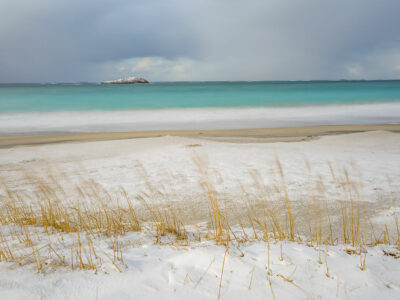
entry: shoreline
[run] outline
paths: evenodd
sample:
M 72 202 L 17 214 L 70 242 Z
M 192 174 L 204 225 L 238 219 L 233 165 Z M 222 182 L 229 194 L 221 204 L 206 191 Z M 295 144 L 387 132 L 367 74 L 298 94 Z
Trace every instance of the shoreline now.
M 152 110 L 92 111 L 77 111 L 71 112 L 65 111 L 44 113 L 0 114 L 0 137 L 43 135 L 56 134 L 69 134 L 98 133 L 166 131 L 205 130 L 229 130 L 270 128 L 297 127 L 329 125 L 392 124 L 400 124 L 400 102 L 392 103 L 353 105 L 348 105 L 289 107 L 217 108 L 197 108 Z
M 142 131 L 116 132 L 101 132 L 81 133 L 59 134 L 29 135 L 22 135 L 6 136 L 0 137 L 0 148 L 10 148 L 20 146 L 29 146 L 49 144 L 69 143 L 99 141 L 120 140 L 126 139 L 149 138 L 167 136 L 176 136 L 207 139 L 238 143 L 259 143 L 308 141 L 322 136 L 355 133 L 380 130 L 400 133 L 400 124 L 361 124 L 355 125 L 325 125 L 272 128 L 242 129 L 217 129 L 195 130 L 164 130 Z

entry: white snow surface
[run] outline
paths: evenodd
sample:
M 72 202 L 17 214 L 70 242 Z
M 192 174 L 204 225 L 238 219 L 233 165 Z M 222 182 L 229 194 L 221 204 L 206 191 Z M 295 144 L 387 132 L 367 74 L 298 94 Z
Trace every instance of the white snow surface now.
M 141 236 L 142 243 L 131 247 L 124 251 L 125 272 L 120 273 L 111 267 L 96 274 L 92 271 L 72 271 L 66 268 L 58 268 L 41 275 L 27 268 L 7 269 L 6 263 L 0 263 L 0 299 L 7 299 L 189 299 L 217 299 L 225 248 L 211 243 L 203 243 L 187 247 L 171 247 L 167 245 L 156 245 L 152 241 Z M 283 261 L 280 260 L 280 243 L 271 243 L 270 264 L 271 276 L 267 272 L 267 245 L 261 242 L 252 242 L 236 247 L 233 242 L 226 256 L 222 278 L 220 299 L 273 299 L 269 279 L 276 299 L 398 299 L 400 284 L 400 260 L 384 254 L 383 250 L 393 250 L 386 246 L 378 246 L 367 249 L 366 268 L 363 272 L 360 268 L 360 256 L 346 254 L 344 247 L 330 247 L 322 252 L 323 264 L 318 263 L 318 250 L 303 244 L 291 243 L 283 243 Z M 138 239 L 138 234 L 128 234 L 124 240 L 131 241 Z M 329 278 L 326 274 L 325 252 L 329 273 Z M 280 275 L 294 282 L 287 282 Z
M 17 188 L 22 188 L 18 170 L 22 167 L 39 172 L 46 169 L 49 163 L 55 165 L 71 176 L 87 174 L 111 191 L 123 185 L 131 194 L 140 193 L 144 180 L 137 165 L 143 165 L 150 182 L 172 194 L 182 196 L 170 200 L 181 201 L 188 197 L 195 197 L 201 190 L 199 183 L 202 179 L 193 161 L 193 156 L 201 156 L 214 178 L 218 192 L 231 195 L 232 201 L 241 201 L 238 180 L 251 190 L 252 182 L 248 173 L 252 170 L 259 172 L 265 185 L 273 184 L 277 179 L 275 160 L 278 156 L 283 166 L 291 199 L 302 201 L 307 184 L 307 170 L 304 160 L 309 160 L 313 176 L 324 178 L 330 201 L 335 201 L 334 183 L 329 180 L 331 176 L 327 161 L 331 162 L 339 175 L 346 168 L 355 182 L 362 182 L 361 200 L 369 203 L 382 204 L 383 209 L 373 219 L 381 224 L 400 211 L 398 205 L 391 200 L 390 195 L 400 195 L 400 135 L 396 133 L 376 131 L 325 137 L 305 142 L 281 143 L 232 143 L 171 136 L 154 138 L 48 145 L 0 149 L 0 171 Z M 9 262 L 0 262 L 0 299 L 217 299 L 225 248 L 210 242 L 194 242 L 184 247 L 155 244 L 151 236 L 141 233 L 128 233 L 120 239 L 124 247 L 124 273 L 119 273 L 110 263 L 96 274 L 92 271 L 73 271 L 69 268 L 57 268 L 38 275 L 33 267 L 11 268 Z M 239 245 L 232 243 L 227 254 L 221 284 L 221 299 L 273 299 L 269 279 L 276 299 L 400 299 L 400 259 L 385 255 L 383 250 L 398 253 L 397 249 L 387 246 L 367 247 L 366 270 L 360 270 L 360 256 L 347 254 L 344 246 L 330 246 L 322 251 L 322 265 L 318 261 L 318 249 L 303 244 L 288 242 L 283 243 L 284 260 L 280 260 L 280 244 L 271 242 L 270 264 L 272 275 L 267 274 L 267 247 L 265 243 L 253 241 Z M 98 244 L 105 249 L 110 246 L 99 238 Z M 330 276 L 326 275 L 325 255 Z M 280 275 L 292 281 L 286 281 Z
M 252 143 L 234 143 L 182 137 L 169 136 L 157 138 L 151 138 L 49 145 L 0 149 L 0 171 L 7 173 L 7 178 L 11 183 L 14 179 L 16 188 L 21 188 L 20 179 L 16 171 L 22 167 L 37 171 L 42 169 L 47 170 L 48 164 L 54 165 L 72 176 L 79 174 L 89 176 L 110 190 L 117 190 L 120 185 L 133 195 L 142 192 L 144 183 L 147 179 L 156 186 L 186 196 L 193 196 L 202 191 L 199 183 L 203 179 L 194 161 L 194 157 L 199 156 L 215 182 L 215 186 L 218 192 L 240 195 L 239 181 L 250 190 L 254 184 L 249 173 L 255 170 L 259 173 L 265 186 L 271 186 L 275 183 L 280 184 L 280 178 L 276 166 L 276 157 L 281 161 L 292 200 L 301 199 L 307 196 L 309 180 L 305 161 L 308 161 L 314 178 L 322 177 L 330 201 L 337 197 L 336 187 L 332 179 L 329 162 L 332 164 L 337 176 L 342 176 L 345 169 L 353 180 L 360 185 L 361 201 L 372 202 L 387 200 L 391 194 L 400 192 L 400 134 L 381 131 L 322 137 L 316 140 L 300 142 Z M 142 165 L 146 172 L 146 179 L 141 171 Z

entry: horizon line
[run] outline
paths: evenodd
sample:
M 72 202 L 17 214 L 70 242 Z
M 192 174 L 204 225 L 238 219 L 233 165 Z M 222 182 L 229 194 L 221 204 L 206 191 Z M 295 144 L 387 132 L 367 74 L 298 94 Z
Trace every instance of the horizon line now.
M 163 80 L 149 81 L 149 83 L 210 83 L 214 82 L 218 83 L 229 82 L 233 83 L 238 82 L 236 83 L 245 82 L 272 82 L 270 83 L 279 82 L 366 82 L 389 81 L 400 81 L 400 78 L 394 78 L 392 79 L 322 79 L 300 80 L 177 80 L 171 81 Z M 104 81 L 58 81 L 60 82 L 54 81 L 56 82 L 0 82 L 0 85 L 5 85 L 10 84 L 14 85 L 33 84 L 39 84 L 43 85 L 50 84 L 85 84 L 83 83 L 92 84 L 100 84 Z

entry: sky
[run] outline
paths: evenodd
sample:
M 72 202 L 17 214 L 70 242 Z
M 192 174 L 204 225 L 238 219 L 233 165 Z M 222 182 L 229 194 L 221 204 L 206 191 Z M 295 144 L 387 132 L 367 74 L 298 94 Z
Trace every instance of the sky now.
M 188 0 L 0 0 L 0 82 L 95 82 L 129 76 L 143 77 L 151 81 L 254 80 L 400 79 L 400 0 Z

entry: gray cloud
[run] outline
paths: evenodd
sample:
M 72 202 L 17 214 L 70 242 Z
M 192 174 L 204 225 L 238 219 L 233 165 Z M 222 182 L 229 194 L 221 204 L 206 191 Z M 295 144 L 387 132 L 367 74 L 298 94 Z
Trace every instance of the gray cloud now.
M 95 0 L 91 1 L 61 0 L 5 0 L 0 3 L 0 82 L 89 81 L 97 81 L 121 76 L 134 75 L 144 76 L 152 80 L 274 80 L 364 78 L 400 78 L 400 19 L 398 15 L 400 4 L 398 0 L 377 1 L 373 0 L 356 0 L 350 1 L 328 0 L 287 1 L 201 0 L 186 1 L 182 0 L 117 1 Z

